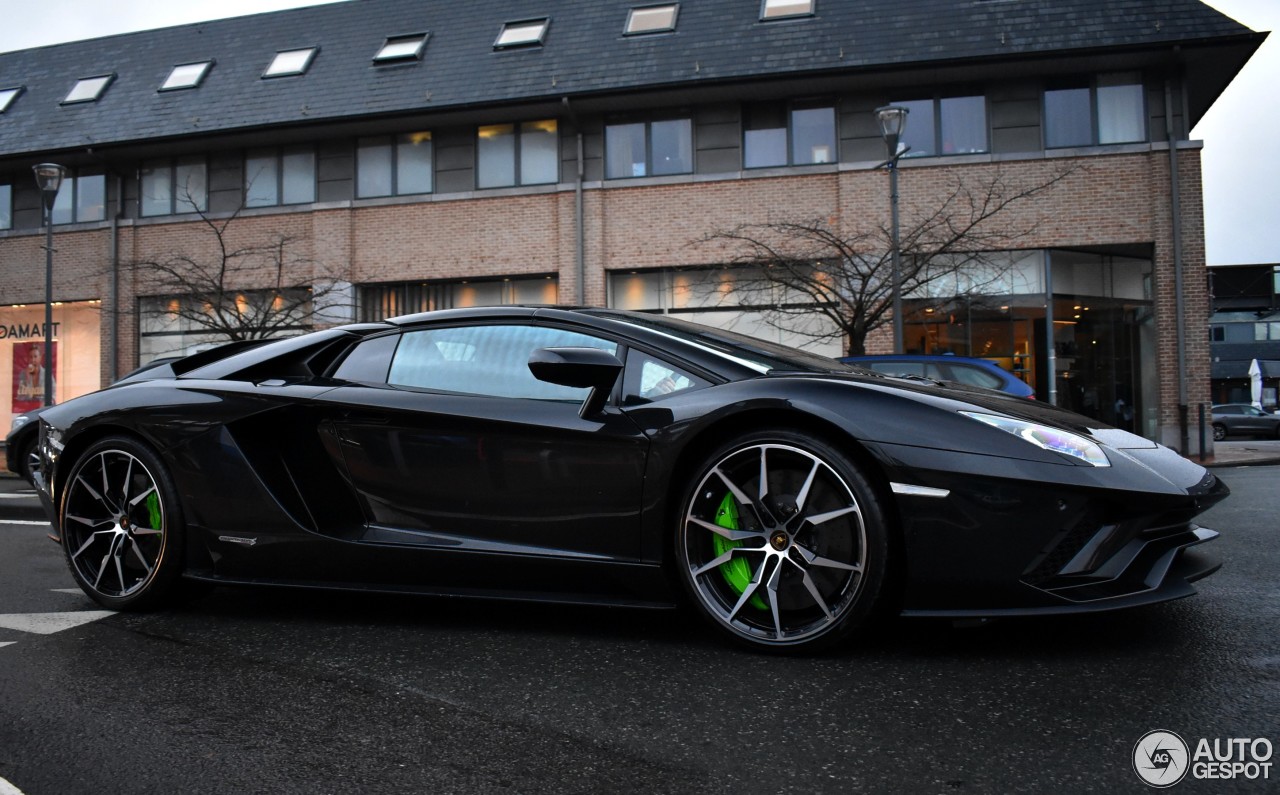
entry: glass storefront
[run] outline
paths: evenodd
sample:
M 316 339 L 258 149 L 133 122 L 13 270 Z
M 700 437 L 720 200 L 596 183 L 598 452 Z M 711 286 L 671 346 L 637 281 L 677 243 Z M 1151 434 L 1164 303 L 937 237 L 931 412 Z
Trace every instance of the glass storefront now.
M 0 307 L 0 387 L 3 391 L 0 401 L 0 429 L 7 433 L 13 416 L 43 405 L 45 361 L 44 342 L 45 304 L 26 304 Z M 58 302 L 53 305 L 53 341 L 51 361 L 53 369 L 54 401 L 59 403 L 100 388 L 100 301 L 95 301 Z
M 1158 394 L 1150 259 L 1093 252 L 1055 251 L 1018 253 L 1002 264 L 995 265 L 981 284 L 951 282 L 935 284 L 929 297 L 911 297 L 905 302 L 904 343 L 908 353 L 949 353 L 991 359 L 1035 388 L 1037 398 L 1154 439 L 1156 431 Z

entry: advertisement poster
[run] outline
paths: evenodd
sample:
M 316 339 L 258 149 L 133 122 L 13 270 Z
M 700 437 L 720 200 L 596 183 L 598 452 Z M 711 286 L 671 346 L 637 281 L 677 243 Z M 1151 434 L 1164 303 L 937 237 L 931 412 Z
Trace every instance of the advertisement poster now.
M 13 347 L 13 395 L 12 412 L 17 414 L 43 406 L 45 369 L 43 341 L 15 343 Z M 57 342 L 51 346 L 52 358 L 50 365 L 56 368 L 57 354 Z M 56 383 L 54 392 L 56 396 Z

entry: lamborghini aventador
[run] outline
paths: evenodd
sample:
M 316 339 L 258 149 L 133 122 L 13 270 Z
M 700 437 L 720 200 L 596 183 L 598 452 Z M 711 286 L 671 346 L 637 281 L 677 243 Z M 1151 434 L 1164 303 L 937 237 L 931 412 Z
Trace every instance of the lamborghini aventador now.
M 76 583 L 99 604 L 121 610 L 157 608 L 214 584 L 256 584 L 659 607 L 685 601 L 726 637 L 765 651 L 809 650 L 848 640 L 877 615 L 984 617 L 1110 610 L 1182 597 L 1218 564 L 1195 547 L 1218 534 L 1195 524 L 1194 517 L 1229 492 L 1213 474 L 1156 443 L 1048 405 L 961 384 L 893 377 L 666 316 L 597 309 L 504 307 L 436 312 L 321 331 L 222 356 L 172 362 L 173 378 L 119 384 L 41 412 L 37 485 Z

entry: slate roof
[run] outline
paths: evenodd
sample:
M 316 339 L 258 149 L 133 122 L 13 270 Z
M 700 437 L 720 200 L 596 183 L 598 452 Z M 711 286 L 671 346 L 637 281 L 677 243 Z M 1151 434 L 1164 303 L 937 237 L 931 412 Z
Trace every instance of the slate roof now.
M 633 37 L 621 36 L 628 9 L 653 0 L 355 0 L 346 2 L 154 30 L 0 54 L 0 89 L 25 85 L 25 91 L 0 117 L 0 156 L 377 115 L 695 85 L 776 76 L 850 72 L 933 62 L 1014 57 L 1081 50 L 1162 46 L 1243 38 L 1256 48 L 1262 37 L 1195 0 L 819 0 L 813 18 L 759 22 L 760 0 L 682 0 L 676 33 Z M 551 22 L 543 47 L 498 51 L 492 47 L 503 22 L 550 16 Z M 372 57 L 387 36 L 426 31 L 431 33 L 422 62 L 374 67 Z M 265 80 L 259 78 L 277 51 L 306 46 L 321 48 L 307 75 Z M 199 89 L 156 92 L 174 65 L 208 58 L 217 62 Z M 108 72 L 118 76 L 98 102 L 60 106 L 76 79 Z

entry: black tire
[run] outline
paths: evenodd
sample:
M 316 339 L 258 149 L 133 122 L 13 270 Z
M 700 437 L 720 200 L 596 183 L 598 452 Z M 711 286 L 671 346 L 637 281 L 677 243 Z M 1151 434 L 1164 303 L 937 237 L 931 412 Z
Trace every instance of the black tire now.
M 17 454 L 16 459 L 18 470 L 17 474 L 29 483 L 33 483 L 34 472 L 38 470 L 39 461 L 35 454 L 35 450 L 38 439 L 34 437 L 23 443 Z
M 175 488 L 161 460 L 149 447 L 130 437 L 118 436 L 101 440 L 78 457 L 64 487 L 59 517 L 64 553 L 73 577 L 86 594 L 103 606 L 115 610 L 148 610 L 168 604 L 178 599 L 183 555 L 183 522 Z
M 754 649 L 778 653 L 812 652 L 844 642 L 875 615 L 889 572 L 888 525 L 876 490 L 847 455 L 811 436 L 790 430 L 746 434 L 712 452 L 697 468 L 682 501 L 676 536 L 675 561 L 685 590 L 698 612 L 726 638 Z
M 1216 422 L 1213 426 L 1213 437 L 1215 441 L 1222 441 L 1226 439 L 1227 435 L 1227 431 L 1225 426 Z

